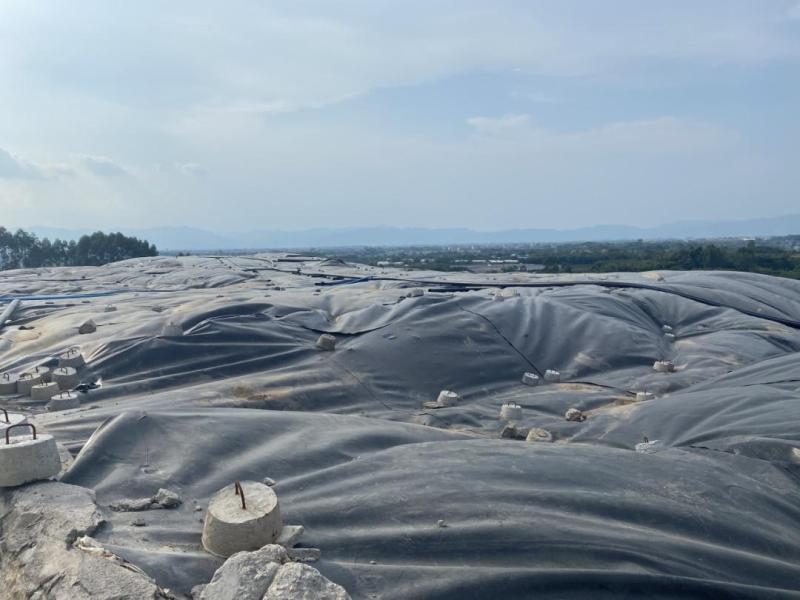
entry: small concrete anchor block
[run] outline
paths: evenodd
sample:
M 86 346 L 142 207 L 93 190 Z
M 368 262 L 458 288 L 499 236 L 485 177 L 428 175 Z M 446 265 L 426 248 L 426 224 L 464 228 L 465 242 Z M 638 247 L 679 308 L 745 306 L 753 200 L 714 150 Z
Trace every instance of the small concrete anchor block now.
M 5 429 L 4 439 L 0 439 L 0 487 L 15 487 L 30 482 L 49 478 L 58 474 L 61 469 L 61 462 L 55 439 L 50 435 L 43 434 L 37 435 L 34 425 L 27 423 L 9 427 Z M 32 435 L 9 435 L 17 428 L 31 428 Z
M 522 419 L 522 407 L 517 403 L 512 401 L 505 403 L 501 406 L 500 417 L 502 420 L 511 421 L 518 421 Z
M 17 384 L 19 377 L 19 375 L 12 373 L 3 373 L 0 377 L 0 395 L 9 396 L 17 394 Z
M 319 336 L 316 342 L 317 349 L 324 351 L 333 351 L 336 346 L 336 339 L 333 335 L 329 334 L 323 334 Z
M 57 367 L 53 372 L 53 381 L 58 384 L 59 389 L 67 391 L 75 388 L 80 383 L 80 379 L 77 373 L 77 369 L 74 367 Z
M 47 405 L 47 409 L 53 412 L 72 409 L 80 407 L 80 399 L 76 393 L 64 391 L 56 394 L 52 397 Z
M 17 383 L 17 393 L 23 395 L 30 395 L 32 387 L 43 382 L 41 376 L 37 375 L 32 372 L 24 372 L 19 375 Z
M 569 408 L 565 413 L 565 419 L 568 421 L 577 422 L 581 422 L 585 420 L 586 416 L 579 410 L 575 408 Z
M 31 387 L 31 399 L 35 401 L 49 401 L 52 397 L 60 392 L 58 384 L 54 382 L 48 383 L 41 383 Z
M 271 488 L 261 483 L 253 481 L 243 481 L 226 487 L 216 493 L 210 500 L 203 527 L 202 544 L 207 551 L 217 556 L 227 557 L 237 552 L 257 550 L 268 544 L 274 543 L 282 533 L 283 525 L 277 496 Z
M 532 386 L 536 386 L 540 383 L 540 379 L 538 375 L 534 373 L 528 372 L 524 372 L 522 379 L 522 383 L 526 385 Z
M 460 396 L 455 392 L 448 390 L 442 390 L 439 394 L 437 400 L 437 404 L 442 407 L 446 407 L 455 406 L 460 400 Z
M 545 371 L 544 377 L 545 381 L 552 383 L 560 382 L 561 378 L 561 375 L 559 371 L 549 369 Z
M 72 348 L 59 355 L 58 360 L 58 367 L 71 367 L 79 369 L 85 365 L 85 361 L 81 351 L 77 348 Z
M 663 373 L 674 372 L 675 366 L 673 362 L 668 360 L 656 360 L 653 365 L 653 369 L 657 372 Z

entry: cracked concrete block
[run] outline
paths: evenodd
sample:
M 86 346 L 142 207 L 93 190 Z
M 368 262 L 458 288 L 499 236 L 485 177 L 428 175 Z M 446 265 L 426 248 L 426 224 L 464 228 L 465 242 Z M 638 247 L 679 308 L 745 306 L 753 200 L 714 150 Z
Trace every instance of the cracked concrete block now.
M 256 481 L 245 481 L 240 484 L 246 501 L 243 508 L 241 496 L 234 490 L 234 485 L 227 486 L 215 494 L 210 500 L 203 527 L 202 542 L 205 549 L 214 555 L 226 557 L 241 551 L 252 551 L 274 542 L 281 534 L 283 526 L 277 495 L 270 487 Z

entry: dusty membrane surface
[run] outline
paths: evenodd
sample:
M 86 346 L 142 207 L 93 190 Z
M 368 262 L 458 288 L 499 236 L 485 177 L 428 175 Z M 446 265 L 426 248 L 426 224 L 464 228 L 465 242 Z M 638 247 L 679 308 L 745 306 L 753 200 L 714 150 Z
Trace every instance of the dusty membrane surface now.
M 50 413 L 29 398 L 5 398 L 5 405 L 35 414 L 31 420 L 77 455 L 62 481 L 94 489 L 101 509 L 122 498 L 148 497 L 163 487 L 182 493 L 183 506 L 146 512 L 147 527 L 132 526 L 131 514 L 103 510 L 106 522 L 93 537 L 179 595 L 208 580 L 222 561 L 201 550 L 202 519 L 210 496 L 235 480 L 275 480 L 284 523 L 305 526 L 302 544 L 322 549 L 318 569 L 356 598 L 800 598 L 800 282 L 750 274 L 711 272 L 551 276 L 527 274 L 481 275 L 391 270 L 290 255 L 265 254 L 246 257 L 196 257 L 132 260 L 97 268 L 17 270 L 1 274 L 0 295 L 24 298 L 22 307 L 0 336 L 0 372 L 19 373 L 79 345 L 88 364 L 79 370 L 82 381 L 102 379 L 102 386 L 81 396 L 80 408 Z M 553 442 L 501 438 L 500 406 L 511 401 L 522 407 L 517 429 L 539 428 L 551 433 Z M 444 389 L 458 394 L 456 405 L 424 409 Z M 315 344 L 323 332 L 336 336 L 335 350 L 321 352 Z M 673 361 L 675 372 L 655 372 L 656 360 Z M 566 421 L 569 408 L 581 410 L 586 420 Z M 98 326 L 92 334 L 77 333 L 89 318 Z M 544 382 L 547 369 L 559 371 L 560 383 Z M 539 385 L 522 384 L 525 372 L 539 375 Z M 634 451 L 645 436 L 652 442 L 647 453 Z

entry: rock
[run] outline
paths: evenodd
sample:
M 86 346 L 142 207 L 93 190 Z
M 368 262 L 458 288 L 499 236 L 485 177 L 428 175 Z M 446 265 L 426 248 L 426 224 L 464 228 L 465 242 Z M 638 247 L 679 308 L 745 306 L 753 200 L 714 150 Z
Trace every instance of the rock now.
M 269 477 L 267 477 L 262 480 L 264 484 L 270 487 L 276 485 L 276 481 Z
M 668 360 L 658 360 L 654 362 L 653 367 L 654 371 L 665 373 L 670 372 L 674 372 L 675 366 L 673 362 Z
M 130 524 L 135 527 L 142 527 L 146 526 L 146 522 L 143 518 L 139 517 L 131 521 Z
M 267 545 L 260 549 L 252 552 L 240 552 L 233 555 L 215 572 L 210 583 L 206 586 L 200 596 L 200 600 L 262 600 L 282 564 L 289 560 L 283 547 L 276 545 Z
M 501 438 L 506 439 L 514 439 L 517 437 L 516 428 L 514 425 L 508 424 L 503 427 L 501 434 Z
M 288 548 L 292 547 L 298 543 L 300 538 L 304 532 L 304 527 L 299 525 L 295 526 L 285 525 L 279 537 L 275 540 L 275 544 Z
M 552 434 L 548 431 L 544 429 L 540 428 L 532 428 L 528 433 L 526 437 L 526 441 L 531 442 L 552 442 L 553 440 Z
M 97 328 L 96 323 L 92 319 L 88 319 L 88 320 L 81 324 L 78 329 L 78 334 L 90 334 L 96 332 Z
M 585 421 L 586 417 L 581 411 L 575 408 L 569 408 L 565 413 L 565 418 L 567 421 L 580 422 Z
M 336 344 L 336 339 L 333 335 L 327 334 L 321 334 L 317 340 L 316 345 L 317 349 L 324 351 L 334 351 Z
M 7 598 L 90 600 L 118 598 L 164 599 L 170 596 L 139 569 L 104 549 L 90 537 L 103 522 L 91 490 L 58 482 L 38 482 L 21 488 L 0 492 L 0 519 L 3 525 L 3 550 L 0 554 L 0 583 L 3 587 L 0 596 Z
M 287 548 L 287 552 L 290 558 L 293 560 L 301 562 L 314 562 L 320 559 L 321 555 L 321 550 L 317 548 L 305 547 L 300 548 Z
M 131 512 L 147 510 L 153 508 L 153 503 L 152 498 L 140 498 L 138 499 L 122 499 L 109 505 L 109 507 L 112 511 L 121 512 Z
M 166 509 L 176 507 L 183 503 L 179 494 L 163 488 L 160 488 L 156 494 L 151 499 L 153 503 L 157 504 Z
M 117 311 L 117 307 L 113 305 L 110 304 L 105 306 L 104 311 L 106 313 L 114 312 Z
M 288 563 L 281 566 L 268 589 L 267 593 L 263 596 L 263 600 L 350 600 L 350 597 L 342 587 L 330 581 L 324 577 L 315 569 L 309 565 L 294 563 Z

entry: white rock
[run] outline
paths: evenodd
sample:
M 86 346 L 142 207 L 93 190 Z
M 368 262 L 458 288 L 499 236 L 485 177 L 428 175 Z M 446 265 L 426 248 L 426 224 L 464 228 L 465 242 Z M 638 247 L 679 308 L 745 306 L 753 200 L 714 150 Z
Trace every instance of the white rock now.
M 656 360 L 653 365 L 653 369 L 658 372 L 664 373 L 669 372 L 673 372 L 675 369 L 674 362 L 667 360 Z
M 228 558 L 212 577 L 211 581 L 199 596 L 201 600 L 262 600 L 274 578 L 283 563 L 289 560 L 283 547 L 276 545 L 267 545 L 260 549 L 252 552 L 239 552 Z
M 297 563 L 288 563 L 281 566 L 262 600 L 350 600 L 350 597 L 342 587 L 330 581 L 324 577 L 315 569 L 309 565 Z
M 531 442 L 553 442 L 552 434 L 548 431 L 544 429 L 540 428 L 533 428 L 527 433 L 526 441 Z
M 651 400 L 654 396 L 651 392 L 639 391 L 637 392 L 636 393 L 636 399 L 635 397 L 636 402 L 640 402 L 644 401 Z
M 160 488 L 156 494 L 152 497 L 152 501 L 164 508 L 171 508 L 179 506 L 182 502 L 180 495 L 167 489 Z
M 292 547 L 298 543 L 300 538 L 304 532 L 304 527 L 299 525 L 295 526 L 289 525 L 284 525 L 283 529 L 279 537 L 275 540 L 275 544 L 288 548 Z
M 565 413 L 565 419 L 568 421 L 581 422 L 585 420 L 586 416 L 579 410 L 575 408 L 569 408 Z
M 78 333 L 81 334 L 90 334 L 96 332 L 97 328 L 96 323 L 92 319 L 88 319 L 79 326 Z

